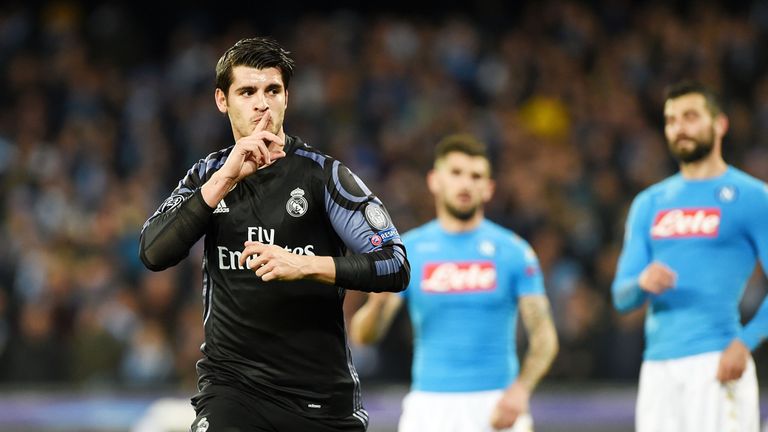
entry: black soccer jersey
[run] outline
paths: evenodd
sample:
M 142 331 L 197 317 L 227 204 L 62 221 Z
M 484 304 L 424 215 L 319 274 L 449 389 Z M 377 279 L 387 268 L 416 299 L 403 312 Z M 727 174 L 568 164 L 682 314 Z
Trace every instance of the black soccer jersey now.
M 202 198 L 200 188 L 224 163 L 232 147 L 213 153 L 193 166 L 171 195 L 144 225 L 140 241 L 141 259 L 149 269 L 160 270 L 176 264 L 187 255 L 192 245 L 204 234 L 203 290 L 205 338 L 198 370 L 201 385 L 209 382 L 236 386 L 276 400 L 311 417 L 345 417 L 353 414 L 367 424 L 367 415 L 362 407 L 358 380 L 347 343 L 342 305 L 346 288 L 368 291 L 400 291 L 408 285 L 409 270 L 406 254 L 398 233 L 381 202 L 360 179 L 341 163 L 309 146 L 296 137 L 286 136 L 286 156 L 240 181 L 212 210 Z M 277 281 L 265 282 L 238 262 L 246 240 L 281 246 L 294 254 L 333 256 L 337 266 L 337 287 L 306 280 L 289 282 Z

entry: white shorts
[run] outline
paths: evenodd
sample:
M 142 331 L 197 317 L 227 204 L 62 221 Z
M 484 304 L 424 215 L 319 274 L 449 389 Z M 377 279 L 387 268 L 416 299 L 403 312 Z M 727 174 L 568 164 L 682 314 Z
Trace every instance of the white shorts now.
M 726 384 L 720 383 L 716 378 L 721 352 L 712 352 L 676 359 L 660 361 L 644 361 L 641 370 L 635 422 L 637 432 L 759 432 L 759 411 L 758 388 L 754 362 L 750 356 L 746 370 L 740 379 Z
M 411 391 L 403 400 L 403 412 L 400 418 L 398 432 L 488 432 L 497 431 L 491 427 L 491 414 L 503 393 L 500 389 L 492 391 L 450 393 Z M 503 429 L 504 432 L 533 432 L 533 424 L 530 413 L 519 416 L 512 428 Z

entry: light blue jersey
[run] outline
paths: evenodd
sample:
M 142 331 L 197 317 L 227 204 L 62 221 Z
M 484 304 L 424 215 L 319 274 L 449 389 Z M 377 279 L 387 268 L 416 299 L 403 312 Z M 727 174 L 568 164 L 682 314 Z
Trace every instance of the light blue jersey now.
M 411 281 L 407 290 L 401 293 L 407 302 L 414 333 L 414 356 L 412 370 L 412 390 L 439 392 L 462 392 L 501 389 L 512 383 L 517 376 L 519 367 L 515 339 L 518 297 L 528 295 L 544 295 L 544 287 L 537 257 L 527 242 L 512 232 L 485 219 L 478 228 L 468 232 L 448 233 L 434 220 L 405 234 L 403 238 L 411 265 Z
M 743 328 L 740 323 L 739 304 L 747 282 L 759 258 L 764 269 L 768 261 L 768 188 L 764 183 L 729 165 L 724 174 L 715 178 L 702 180 L 687 180 L 677 174 L 645 190 L 634 199 L 627 221 L 624 244 L 612 290 L 614 304 L 619 311 L 629 311 L 650 301 L 645 324 L 646 346 L 644 357 L 648 360 L 663 360 L 722 350 L 735 338 L 739 338 L 752 350 L 768 335 L 768 303 L 764 300 L 755 317 Z M 651 261 L 659 261 L 677 272 L 676 286 L 659 295 L 654 295 L 641 290 L 638 283 L 639 274 Z

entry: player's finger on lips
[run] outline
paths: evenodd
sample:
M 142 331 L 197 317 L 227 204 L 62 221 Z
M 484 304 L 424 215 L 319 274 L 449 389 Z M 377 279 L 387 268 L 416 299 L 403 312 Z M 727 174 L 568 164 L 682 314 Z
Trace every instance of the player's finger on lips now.
M 262 116 L 260 120 L 257 125 L 256 130 L 264 130 L 269 120 L 270 115 L 270 111 L 268 109 Z

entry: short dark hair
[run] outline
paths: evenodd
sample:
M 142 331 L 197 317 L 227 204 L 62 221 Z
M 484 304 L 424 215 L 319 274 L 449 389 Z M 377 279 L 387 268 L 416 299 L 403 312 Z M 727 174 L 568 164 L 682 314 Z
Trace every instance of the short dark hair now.
M 225 52 L 219 60 L 216 66 L 216 87 L 227 93 L 233 81 L 232 71 L 235 66 L 246 66 L 261 69 L 273 67 L 277 68 L 281 71 L 284 87 L 287 89 L 294 70 L 295 64 L 288 51 L 283 48 L 274 39 L 267 37 L 254 37 L 240 40 Z
M 488 155 L 487 146 L 482 142 L 470 134 L 459 133 L 446 136 L 438 142 L 435 148 L 434 158 L 435 162 L 441 160 L 451 153 L 457 152 L 475 157 L 481 157 L 489 161 L 490 167 L 490 160 Z
M 675 83 L 668 86 L 665 91 L 665 102 L 689 94 L 699 94 L 704 97 L 706 106 L 713 118 L 714 117 L 722 113 L 722 107 L 718 95 L 709 87 L 700 82 L 691 80 L 687 80 Z

